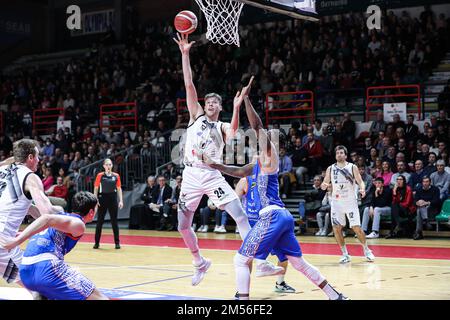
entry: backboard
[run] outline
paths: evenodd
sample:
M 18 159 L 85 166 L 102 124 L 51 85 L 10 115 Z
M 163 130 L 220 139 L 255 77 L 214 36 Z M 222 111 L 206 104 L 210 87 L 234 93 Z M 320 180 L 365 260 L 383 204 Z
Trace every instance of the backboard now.
M 313 21 L 318 22 L 318 15 L 315 9 L 315 0 L 234 0 L 248 5 L 249 5 L 267 10 L 268 11 L 290 16 L 297 19 L 301 19 Z

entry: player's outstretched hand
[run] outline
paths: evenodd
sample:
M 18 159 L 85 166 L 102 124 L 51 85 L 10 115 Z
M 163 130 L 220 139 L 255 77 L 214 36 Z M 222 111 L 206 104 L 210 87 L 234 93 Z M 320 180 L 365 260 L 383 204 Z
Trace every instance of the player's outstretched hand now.
M 9 237 L 4 235 L 0 235 L 0 248 L 2 248 L 6 250 L 10 250 L 16 247 L 18 244 L 16 240 L 16 238 Z
M 187 34 L 183 34 L 177 33 L 177 39 L 173 38 L 173 39 L 178 45 L 182 54 L 188 54 L 192 46 L 195 42 L 196 41 L 189 42 Z
M 242 104 L 242 103 L 244 100 L 244 98 L 248 97 L 254 77 L 255 76 L 252 76 L 249 81 L 248 85 L 243 88 L 242 90 L 237 92 L 233 102 L 234 109 L 235 108 L 239 109 Z
M 249 79 L 248 85 L 243 88 L 241 94 L 244 98 L 249 95 L 251 88 L 252 83 L 254 79 L 254 76 L 251 76 L 250 81 Z

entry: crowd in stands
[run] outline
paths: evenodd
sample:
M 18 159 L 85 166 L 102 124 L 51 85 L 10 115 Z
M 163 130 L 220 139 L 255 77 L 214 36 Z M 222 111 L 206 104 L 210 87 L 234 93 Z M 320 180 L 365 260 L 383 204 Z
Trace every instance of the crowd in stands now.
M 4 115 L 5 132 L 0 134 L 0 161 L 9 156 L 14 141 L 28 135 L 40 142 L 42 159 L 39 171 L 48 194 L 68 201 L 74 190 L 73 183 L 80 168 L 106 157 L 111 157 L 119 164 L 124 151 L 136 144 L 140 147 L 129 152 L 136 154 L 150 154 L 156 145 L 167 141 L 169 129 L 187 127 L 186 115 L 176 113 L 176 99 L 185 97 L 180 56 L 172 38 L 174 31 L 169 24 L 139 25 L 128 23 L 124 42 L 111 47 L 95 42 L 85 56 L 43 67 L 39 66 L 17 69 L 11 74 L 0 74 L 0 105 L 7 106 Z M 372 85 L 418 83 L 425 79 L 433 68 L 450 48 L 446 37 L 450 30 L 449 20 L 442 14 L 437 15 L 427 8 L 418 19 L 412 18 L 405 12 L 398 16 L 389 11 L 384 17 L 381 30 L 367 30 L 363 14 L 354 13 L 335 19 L 323 17 L 318 25 L 298 20 L 291 25 L 285 21 L 277 22 L 268 28 L 257 25 L 243 27 L 241 34 L 241 46 L 196 45 L 192 53 L 192 65 L 199 97 L 214 90 L 225 97 L 224 113 L 231 112 L 227 97 L 233 97 L 251 75 L 257 76 L 252 94 L 256 97 L 255 106 L 263 109 L 262 97 L 269 92 L 309 89 L 318 93 L 325 90 L 360 88 Z M 440 188 L 440 201 L 445 198 L 438 160 L 444 161 L 444 171 L 449 172 L 448 141 L 449 136 L 447 114 L 443 110 L 438 117 L 431 117 L 423 131 L 419 131 L 412 118 L 406 124 L 397 119 L 385 124 L 381 115 L 372 125 L 369 136 L 363 141 L 355 141 L 356 125 L 349 113 L 343 114 L 343 120 L 332 118 L 324 125 L 319 118 L 313 123 L 294 123 L 285 136 L 284 144 L 280 151 L 280 181 L 282 198 L 288 198 L 291 190 L 318 174 L 333 160 L 333 148 L 338 144 L 346 145 L 351 153 L 348 157 L 360 166 L 365 165 L 368 176 L 383 179 L 383 186 L 393 188 L 400 174 L 405 177 L 408 186 L 416 193 L 422 188 L 424 175 L 430 177 L 432 185 Z M 137 101 L 139 122 L 136 134 L 131 135 L 124 126 L 117 132 L 110 130 L 101 132 L 98 125 L 99 104 L 105 103 L 132 102 Z M 32 110 L 62 107 L 65 120 L 72 120 L 71 128 L 57 131 L 44 138 L 33 130 Z M 448 88 L 440 96 L 440 104 L 448 106 Z M 328 98 L 318 101 L 318 106 L 328 106 L 333 102 Z M 166 179 L 176 179 L 177 172 L 166 174 Z M 162 209 L 157 197 L 155 204 Z
M 316 120 L 315 125 L 303 126 L 298 123 L 294 123 L 285 137 L 280 150 L 280 160 L 279 177 L 282 197 L 287 198 L 289 190 L 300 187 L 310 178 L 313 182 L 313 192 L 306 194 L 307 210 L 316 216 L 320 229 L 316 235 L 327 235 L 329 204 L 327 194 L 320 189 L 321 180 L 324 176 L 324 170 L 333 162 L 334 147 L 341 144 L 348 148 L 348 161 L 357 165 L 366 184 L 366 198 L 359 199 L 362 219 L 362 227 L 369 238 L 378 238 L 382 216 L 388 216 L 392 222 L 389 238 L 398 236 L 402 233 L 418 239 L 423 238 L 423 228 L 431 229 L 430 221 L 440 212 L 443 202 L 449 198 L 450 186 L 450 160 L 448 155 L 450 140 L 450 121 L 445 111 L 441 110 L 438 116 L 431 116 L 429 121 L 425 121 L 422 130 L 414 123 L 414 115 L 409 115 L 406 123 L 400 120 L 399 115 L 394 115 L 392 122 L 385 122 L 382 113 L 377 114 L 377 120 L 371 123 L 370 132 L 362 133 L 359 138 L 355 136 L 355 125 L 349 114 L 345 115 L 342 124 L 332 119 L 325 125 Z M 408 221 L 407 225 L 404 229 L 400 223 L 404 218 Z M 415 217 L 417 226 L 410 229 Z M 370 229 L 369 220 L 373 220 Z

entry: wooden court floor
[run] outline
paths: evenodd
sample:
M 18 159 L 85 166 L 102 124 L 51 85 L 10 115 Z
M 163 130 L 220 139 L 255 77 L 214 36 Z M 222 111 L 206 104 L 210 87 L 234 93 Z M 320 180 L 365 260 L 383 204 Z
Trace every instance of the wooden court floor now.
M 66 261 L 79 270 L 110 296 L 125 299 L 232 299 L 235 294 L 233 257 L 240 243 L 239 236 L 231 233 L 220 235 L 212 233 L 198 235 L 203 255 L 212 259 L 213 263 L 202 283 L 196 287 L 192 287 L 190 282 L 193 270 L 191 257 L 178 232 L 166 232 L 131 230 L 121 230 L 121 239 L 122 249 L 115 251 L 110 230 L 105 230 L 99 250 L 92 249 L 93 239 L 93 230 L 88 228 L 88 233 L 82 238 L 76 248 L 66 257 Z M 343 265 L 338 264 L 340 251 L 332 238 L 307 236 L 296 237 L 301 244 L 306 259 L 317 267 L 332 285 L 351 299 L 389 300 L 396 299 L 450 299 L 450 239 L 428 239 L 417 241 L 406 239 L 376 239 L 368 240 L 377 258 L 375 263 L 366 262 L 362 256 L 362 249 L 355 238 L 346 237 L 352 260 L 351 264 Z M 274 292 L 275 277 L 257 278 L 252 275 L 251 290 L 251 298 L 267 300 L 278 299 L 326 299 L 325 295 L 293 268 L 289 268 L 286 277 L 286 282 L 297 290 L 296 294 L 282 294 Z M 0 292 L 12 292 L 15 286 L 0 282 Z M 270 260 L 276 263 L 276 258 L 270 256 Z M 5 298 L 18 298 L 11 295 Z

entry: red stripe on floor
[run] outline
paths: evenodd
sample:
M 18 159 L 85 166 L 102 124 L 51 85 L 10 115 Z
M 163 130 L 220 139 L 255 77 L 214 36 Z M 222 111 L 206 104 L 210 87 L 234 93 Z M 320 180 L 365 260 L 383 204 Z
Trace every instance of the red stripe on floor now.
M 369 245 L 376 257 L 397 258 L 439 259 L 450 260 L 450 248 L 417 247 L 403 246 L 395 246 Z M 122 245 L 133 245 L 154 246 L 167 247 L 186 248 L 182 238 L 172 237 L 159 237 L 149 236 L 127 235 L 121 235 L 120 240 Z M 341 255 L 340 250 L 336 244 L 313 243 L 302 243 L 300 241 L 303 254 Z M 205 249 L 232 250 L 238 250 L 242 242 L 239 240 L 199 239 L 199 247 Z M 352 244 L 346 244 L 350 255 L 363 256 L 362 245 Z M 87 233 L 83 236 L 80 241 L 86 243 L 94 243 L 94 234 Z M 103 235 L 101 239 L 101 243 L 114 244 L 113 235 Z

